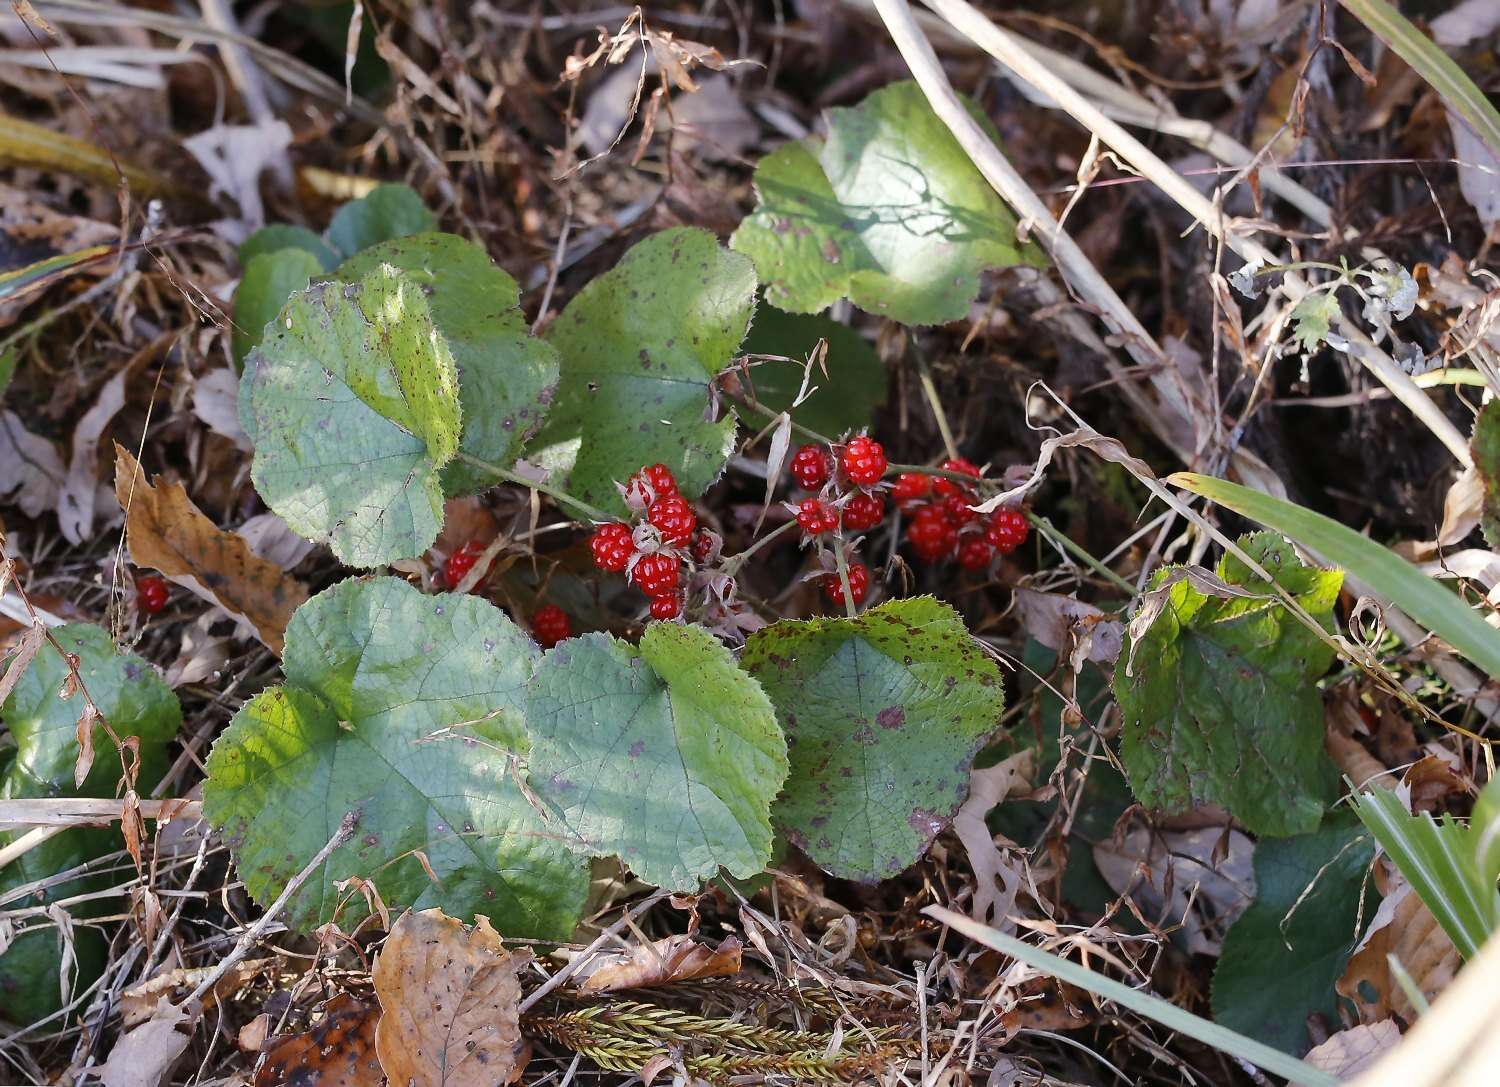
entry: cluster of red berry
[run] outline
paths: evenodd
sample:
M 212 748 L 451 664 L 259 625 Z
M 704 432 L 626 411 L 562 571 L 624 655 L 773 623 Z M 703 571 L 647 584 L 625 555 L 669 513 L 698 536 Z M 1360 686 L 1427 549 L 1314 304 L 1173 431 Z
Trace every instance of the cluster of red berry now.
M 714 536 L 697 528 L 697 516 L 689 502 L 679 494 L 674 476 L 668 467 L 658 463 L 643 468 L 632 476 L 622 491 L 627 506 L 642 516 L 635 525 L 616 521 L 599 526 L 589 541 L 595 563 L 602 571 L 625 573 L 629 582 L 650 598 L 650 615 L 657 620 L 673 620 L 682 614 L 684 603 L 682 587 L 684 555 L 701 564 L 710 558 L 716 546 Z
M 820 445 L 808 444 L 798 448 L 791 459 L 790 472 L 799 485 L 813 494 L 801 500 L 795 510 L 796 522 L 808 541 L 842 530 L 865 532 L 876 528 L 884 519 L 886 510 L 885 495 L 877 489 L 889 465 L 881 444 L 864 434 L 849 439 L 837 453 Z M 849 592 L 854 604 L 862 601 L 869 585 L 869 571 L 861 562 L 848 563 Z M 820 580 L 824 595 L 835 604 L 844 605 L 843 583 L 836 572 L 825 573 Z
M 932 564 L 954 558 L 966 570 L 986 569 L 996 554 L 1008 554 L 1023 545 L 1029 533 L 1029 522 L 1018 508 L 995 509 L 982 524 L 979 514 L 970 508 L 978 499 L 973 489 L 954 479 L 922 473 L 902 473 L 894 483 L 893 494 L 899 509 L 910 516 L 906 537 L 919 560 Z M 980 479 L 981 469 L 965 459 L 957 458 L 944 461 L 941 467 L 946 472 Z

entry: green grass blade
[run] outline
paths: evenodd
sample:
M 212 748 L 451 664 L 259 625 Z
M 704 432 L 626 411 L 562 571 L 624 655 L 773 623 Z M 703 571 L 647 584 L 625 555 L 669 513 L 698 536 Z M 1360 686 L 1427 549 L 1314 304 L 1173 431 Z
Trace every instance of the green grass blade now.
M 1343 5 L 1437 91 L 1442 100 L 1469 123 L 1492 152 L 1500 156 L 1500 112 L 1446 52 L 1420 31 L 1386 0 L 1342 0 Z
M 1353 798 L 1356 813 L 1466 959 L 1473 957 L 1493 930 L 1497 913 L 1497 896 L 1493 885 L 1487 886 L 1476 863 L 1472 830 L 1447 818 L 1439 825 L 1428 813 L 1410 814 L 1393 792 L 1376 789 Z
M 1307 1087 L 1337 1087 L 1337 1078 L 1285 1053 L 1191 1013 L 1149 993 L 1132 988 L 1071 961 L 1039 949 L 957 913 L 931 905 L 922 912 L 971 939 L 1059 979 L 1114 1002 L 1179 1033 L 1251 1063 L 1265 1071 Z
M 1384 546 L 1323 515 L 1278 498 L 1225 481 L 1192 473 L 1177 473 L 1166 482 L 1209 499 L 1245 517 L 1284 534 L 1328 562 L 1342 568 L 1394 604 L 1495 678 L 1500 680 L 1500 632 L 1491 627 L 1455 593 L 1429 577 Z

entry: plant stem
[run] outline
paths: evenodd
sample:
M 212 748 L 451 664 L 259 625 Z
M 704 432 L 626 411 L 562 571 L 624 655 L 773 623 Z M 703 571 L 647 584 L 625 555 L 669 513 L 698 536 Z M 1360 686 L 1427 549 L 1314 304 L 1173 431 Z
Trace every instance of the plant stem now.
M 735 398 L 735 403 L 762 415 L 769 419 L 778 419 L 783 413 L 775 411 L 757 402 L 741 398 Z M 827 437 L 802 425 L 794 419 L 791 422 L 791 429 L 804 437 L 826 445 L 831 445 L 835 444 L 833 439 Z
M 838 575 L 842 590 L 844 603 L 847 617 L 853 620 L 857 615 L 850 585 L 847 559 L 842 546 L 834 548 Z
M 929 364 L 913 336 L 910 341 L 910 349 L 918 368 L 919 382 L 931 409 L 942 438 L 949 459 L 958 459 L 958 453 L 956 444 L 934 382 Z
M 1026 512 L 1027 520 L 1048 538 L 1109 582 L 1133 597 L 1136 592 L 1135 587 L 1101 562 L 1059 530 L 1047 518 L 1031 512 Z
M 993 485 L 999 483 L 999 480 L 988 479 L 950 470 L 921 465 L 888 463 L 886 475 L 891 476 L 909 473 L 918 474 L 951 480 L 983 492 L 986 484 Z
M 761 537 L 740 553 L 729 557 L 724 562 L 723 569 L 725 573 L 731 576 L 736 575 L 745 562 L 749 560 L 753 555 L 787 532 L 798 527 L 796 520 L 789 520 Z
M 518 485 L 547 495 L 559 503 L 583 514 L 587 520 L 605 522 L 619 519 L 608 513 L 577 498 L 558 488 L 546 483 L 527 479 L 511 471 L 460 451 L 456 459 L 491 474 L 501 481 Z

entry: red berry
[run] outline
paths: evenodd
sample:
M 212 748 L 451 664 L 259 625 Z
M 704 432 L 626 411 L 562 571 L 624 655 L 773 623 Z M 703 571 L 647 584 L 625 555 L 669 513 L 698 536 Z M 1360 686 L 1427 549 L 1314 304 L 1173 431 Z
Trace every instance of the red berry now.
M 888 463 L 882 446 L 867 435 L 859 435 L 850 439 L 844 448 L 841 460 L 843 471 L 854 484 L 861 486 L 870 486 L 878 483 L 885 473 Z
M 657 597 L 675 593 L 679 585 L 681 564 L 680 558 L 674 553 L 664 551 L 644 555 L 637 561 L 630 574 L 632 583 L 649 597 Z
M 918 473 L 902 473 L 895 481 L 893 487 L 893 497 L 899 509 L 903 512 L 913 512 L 917 505 L 926 499 L 931 492 L 933 479 L 929 475 Z
M 548 604 L 538 609 L 533 616 L 531 625 L 536 641 L 544 648 L 550 648 L 571 636 L 571 623 L 569 615 L 556 605 Z
M 918 558 L 927 563 L 937 562 L 951 555 L 958 545 L 957 528 L 945 517 L 941 508 L 936 505 L 926 505 L 917 510 L 907 530 L 907 538 Z
M 653 619 L 664 621 L 677 618 L 682 613 L 682 597 L 678 594 L 674 592 L 653 597 L 650 602 L 650 613 Z
M 974 501 L 974 497 L 966 493 L 951 493 L 942 498 L 940 506 L 944 516 L 948 521 L 956 526 L 963 526 L 975 520 L 978 516 L 970 507 L 970 503 Z
M 714 538 L 706 531 L 700 529 L 694 535 L 691 542 L 691 553 L 695 562 L 701 565 L 706 563 L 712 558 L 715 546 Z
M 814 536 L 834 531 L 838 528 L 837 513 L 826 503 L 819 499 L 809 497 L 800 503 L 796 518 L 798 525 L 807 536 Z
M 878 495 L 873 495 L 860 492 L 851 496 L 843 508 L 843 520 L 846 527 L 854 531 L 865 531 L 875 528 L 883 520 L 885 512 L 884 499 Z
M 819 489 L 828 481 L 832 466 L 830 455 L 819 445 L 807 444 L 798 448 L 793 456 L 789 470 L 802 488 L 811 491 Z
M 679 495 L 672 494 L 652 502 L 648 510 L 647 519 L 660 533 L 667 543 L 678 545 L 687 543 L 696 527 L 697 518 L 689 503 Z
M 443 583 L 448 589 L 456 588 L 472 569 L 483 551 L 483 547 L 475 541 L 468 541 L 463 544 L 446 559 L 443 568 Z
M 624 570 L 635 551 L 630 525 L 618 522 L 601 525 L 590 539 L 590 546 L 596 566 L 605 571 L 619 572 Z
M 971 476 L 977 479 L 981 476 L 980 469 L 970 461 L 960 458 L 952 458 L 944 461 L 941 467 L 945 471 Z M 934 477 L 933 482 L 933 490 L 940 495 L 945 496 L 968 492 L 968 488 L 958 482 L 942 477 Z
M 1010 508 L 996 509 L 991 515 L 986 532 L 987 541 L 1001 554 L 1009 554 L 1024 544 L 1029 535 L 1029 524 L 1024 513 L 1018 509 Z
M 861 603 L 866 594 L 868 585 L 869 573 L 867 567 L 861 563 L 850 563 L 848 569 L 849 590 L 855 604 Z M 841 606 L 844 602 L 843 587 L 837 571 L 823 575 L 822 584 L 823 592 L 830 601 Z
M 981 570 L 988 566 L 994 554 L 994 548 L 984 536 L 970 535 L 962 538 L 958 553 L 958 564 L 966 570 Z
M 170 591 L 168 584 L 163 578 L 153 575 L 146 575 L 136 579 L 137 604 L 140 611 L 151 616 L 162 611 L 169 599 Z
M 677 485 L 671 470 L 663 464 L 657 463 L 645 467 L 631 476 L 627 484 L 626 499 L 639 508 L 645 508 L 657 499 L 677 494 Z

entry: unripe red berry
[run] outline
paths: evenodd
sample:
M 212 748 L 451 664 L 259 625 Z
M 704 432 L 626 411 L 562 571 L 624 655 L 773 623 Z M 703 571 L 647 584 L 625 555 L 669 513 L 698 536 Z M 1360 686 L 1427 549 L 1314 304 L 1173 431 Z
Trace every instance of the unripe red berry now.
M 533 616 L 531 625 L 534 636 L 539 645 L 545 648 L 550 648 L 571 636 L 571 623 L 569 615 L 555 604 L 547 604 L 538 609 Z
M 831 474 L 832 462 L 830 454 L 821 446 L 807 443 L 796 450 L 791 460 L 790 471 L 800 486 L 807 490 L 812 491 L 819 489 L 827 482 Z
M 648 509 L 647 519 L 660 533 L 663 540 L 671 544 L 678 545 L 687 543 L 697 525 L 697 517 L 689 503 L 679 495 L 673 494 L 654 501 Z
M 850 481 L 859 486 L 872 486 L 881 480 L 888 466 L 888 462 L 881 445 L 867 435 L 859 435 L 850 439 L 844 448 L 841 459 L 843 471 Z
M 610 572 L 624 571 L 635 549 L 630 527 L 624 523 L 616 522 L 600 526 L 590 539 L 590 546 L 595 564 L 602 570 Z
M 828 504 L 819 499 L 810 497 L 800 502 L 796 518 L 799 527 L 807 536 L 815 536 L 837 530 L 838 524 L 837 514 Z
M 1012 508 L 1000 508 L 992 512 L 986 532 L 986 536 L 990 544 L 1001 554 L 1008 554 L 1023 545 L 1029 536 L 1029 524 L 1025 515 L 1021 510 Z
M 641 556 L 632 569 L 630 577 L 632 583 L 650 598 L 676 593 L 680 581 L 681 559 L 672 552 L 661 551 Z
M 958 553 L 958 563 L 964 569 L 973 571 L 986 568 L 993 557 L 994 549 L 983 535 L 969 535 L 962 538 Z
M 897 506 L 903 512 L 912 512 L 931 494 L 933 477 L 919 473 L 901 473 L 894 482 L 892 494 Z
M 483 551 L 483 546 L 472 540 L 464 543 L 446 559 L 442 569 L 444 587 L 455 589 L 472 569 Z
M 971 476 L 977 479 L 981 476 L 980 469 L 970 461 L 960 458 L 951 458 L 944 461 L 941 467 L 945 471 Z M 967 487 L 955 481 L 942 477 L 933 477 L 933 489 L 939 495 L 945 496 L 969 492 Z
M 136 581 L 137 605 L 141 612 L 148 615 L 154 615 L 163 610 L 167 603 L 170 595 L 168 583 L 161 577 L 154 575 L 140 576 Z
M 849 498 L 843 508 L 843 522 L 846 527 L 854 531 L 867 531 L 879 525 L 885 516 L 885 506 L 884 499 L 878 495 L 856 493 Z
M 865 597 L 868 585 L 869 575 L 868 569 L 863 563 L 850 563 L 848 569 L 849 591 L 855 604 L 860 603 Z M 837 572 L 831 572 L 824 575 L 822 582 L 822 588 L 826 597 L 834 604 L 843 605 L 845 600 L 841 581 Z
M 656 596 L 651 599 L 649 609 L 653 619 L 664 621 L 675 619 L 682 613 L 682 596 L 674 591 L 668 594 Z

